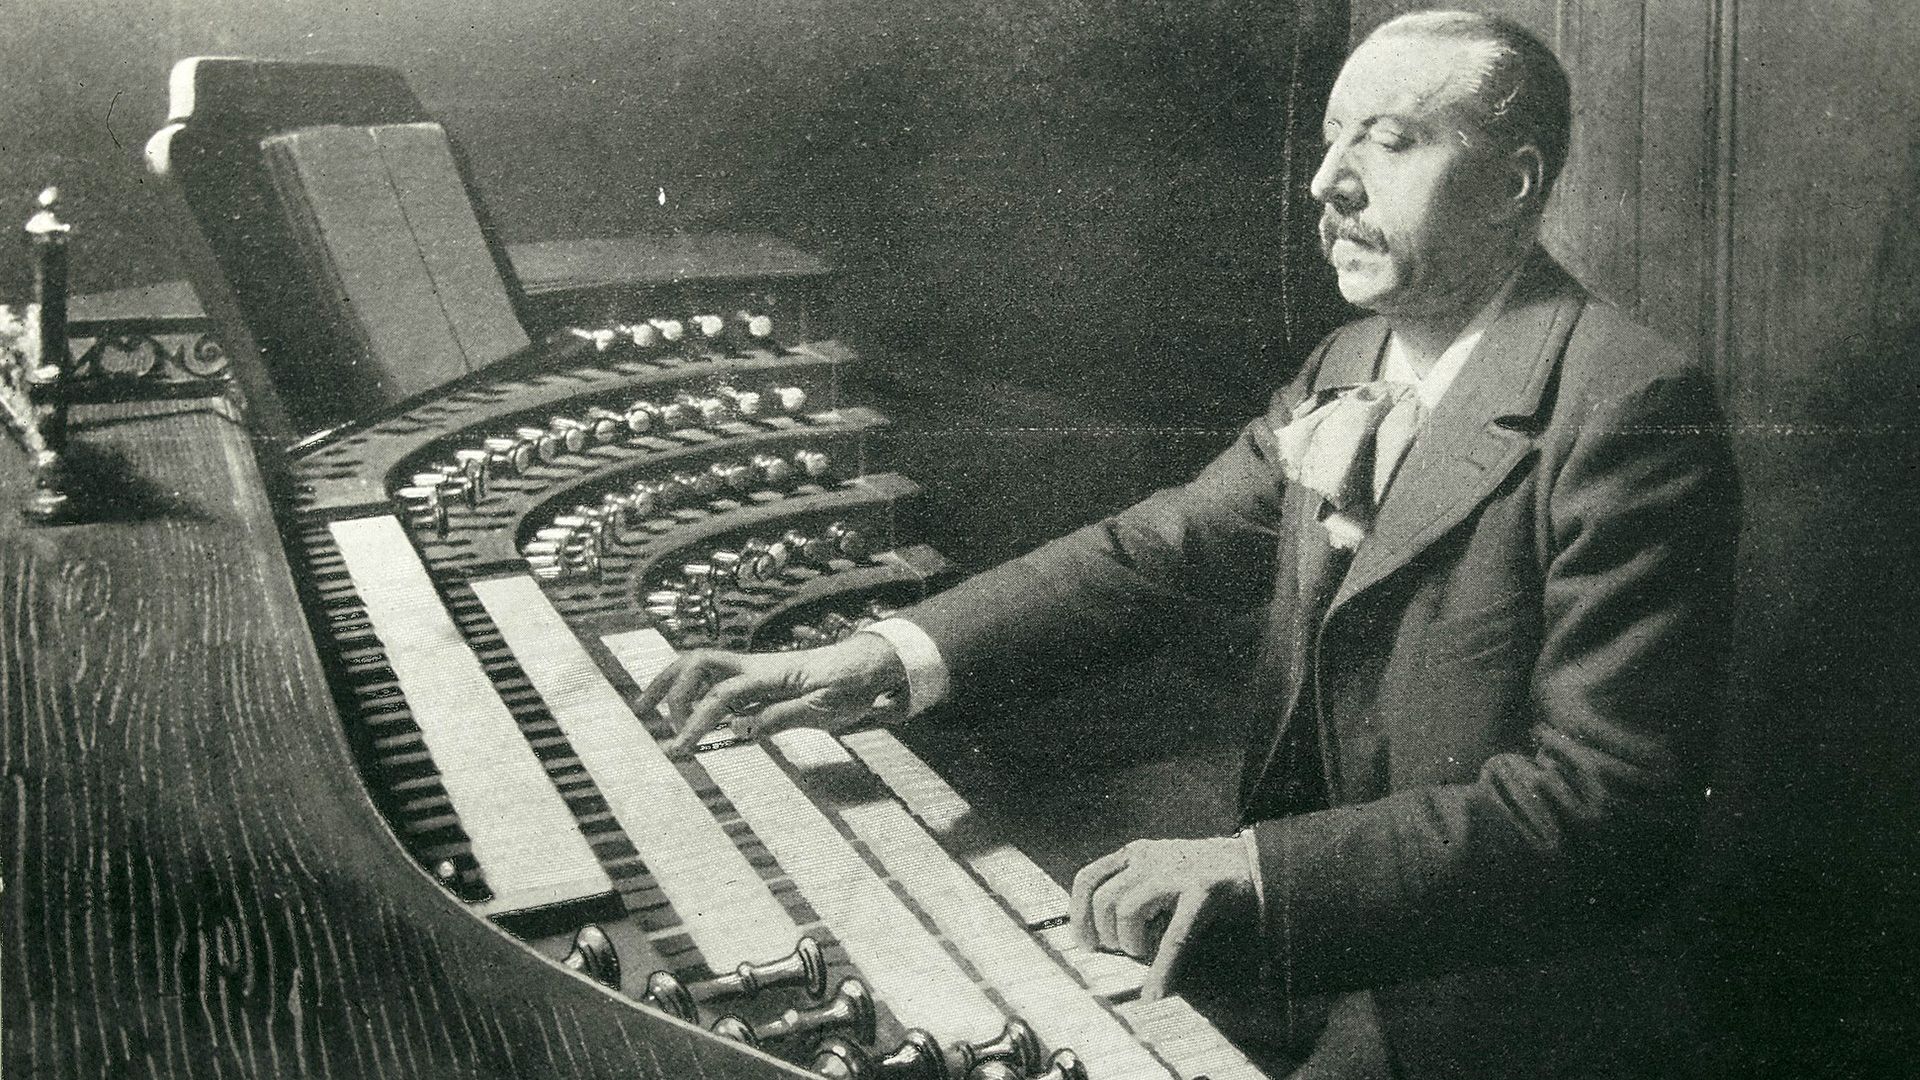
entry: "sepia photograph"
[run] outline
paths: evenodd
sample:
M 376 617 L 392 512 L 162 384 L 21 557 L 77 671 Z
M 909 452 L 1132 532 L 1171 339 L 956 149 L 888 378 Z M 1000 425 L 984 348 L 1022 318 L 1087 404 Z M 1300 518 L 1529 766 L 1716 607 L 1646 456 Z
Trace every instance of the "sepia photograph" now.
M 678 1080 L 1907 1080 L 1920 1072 L 1920 6 L 1900 0 L 363 0 L 15 0 L 0 19 L 0 1077 Z

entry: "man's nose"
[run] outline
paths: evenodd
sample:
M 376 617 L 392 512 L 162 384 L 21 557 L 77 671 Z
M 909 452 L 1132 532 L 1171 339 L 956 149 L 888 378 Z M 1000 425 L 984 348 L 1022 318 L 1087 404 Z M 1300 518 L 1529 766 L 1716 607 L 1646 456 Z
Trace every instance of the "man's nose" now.
M 1337 142 L 1329 147 L 1320 166 L 1310 181 L 1309 190 L 1312 197 L 1341 211 L 1350 212 L 1360 209 L 1365 203 L 1364 188 L 1348 161 L 1348 147 Z

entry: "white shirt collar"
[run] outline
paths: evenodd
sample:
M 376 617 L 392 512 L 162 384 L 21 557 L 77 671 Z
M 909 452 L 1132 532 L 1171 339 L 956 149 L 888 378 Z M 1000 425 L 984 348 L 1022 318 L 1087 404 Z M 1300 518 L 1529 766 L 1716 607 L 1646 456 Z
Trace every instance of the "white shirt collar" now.
M 1389 381 L 1402 382 L 1414 385 L 1429 414 L 1437 406 L 1479 343 L 1485 331 L 1503 310 L 1521 273 L 1517 267 L 1507 277 L 1499 289 L 1475 315 L 1440 356 L 1424 379 L 1416 373 L 1398 336 L 1389 334 L 1381 377 Z

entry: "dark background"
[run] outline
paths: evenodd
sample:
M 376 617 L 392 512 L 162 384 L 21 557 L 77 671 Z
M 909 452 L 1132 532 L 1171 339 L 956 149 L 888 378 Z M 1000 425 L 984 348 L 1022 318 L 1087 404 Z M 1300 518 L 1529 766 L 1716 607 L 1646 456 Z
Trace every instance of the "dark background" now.
M 947 547 L 976 563 L 1092 515 L 1182 471 L 1224 439 L 1340 311 L 1306 246 L 1303 162 L 1282 133 L 1313 130 L 1325 81 L 1347 36 L 1412 5 L 1393 0 L 1177 3 L 863 0 L 375 4 L 317 0 L 31 0 L 8 10 L 0 65 L 0 220 L 23 220 L 33 191 L 58 181 L 75 223 L 78 286 L 95 290 L 179 277 L 170 220 L 138 158 L 143 140 L 164 121 L 166 71 L 176 57 L 208 53 L 354 60 L 397 66 L 466 149 L 479 188 L 508 241 L 721 228 L 773 231 L 845 267 L 842 319 L 886 381 L 920 389 L 912 473 L 976 514 Z M 1788 1074 L 1909 1075 L 1916 1071 L 1917 799 L 1913 673 L 1920 390 L 1913 366 L 1920 301 L 1920 11 L 1899 0 L 1816 5 L 1728 0 L 1478 0 L 1537 29 L 1570 64 L 1578 106 L 1575 152 L 1549 225 L 1550 244 L 1590 284 L 1712 360 L 1734 423 L 1749 502 L 1732 701 L 1704 850 L 1697 960 L 1707 1062 Z M 1027 391 L 1020 424 L 1010 411 L 941 396 L 957 373 L 998 375 Z M 0 259 L 0 300 L 26 297 L 25 251 Z
M 529 8 L 520 2 L 345 4 L 319 0 L 28 0 L 35 17 L 9 27 L 0 91 L 10 108 L 0 132 L 0 201 L 15 207 L 57 179 L 86 229 L 77 242 L 77 285 L 90 290 L 181 276 L 160 218 L 167 209 L 138 163 L 142 143 L 165 119 L 166 70 L 177 57 L 200 54 L 343 60 L 396 66 L 467 151 L 479 189 L 506 242 L 723 228 L 772 231 L 848 269 L 846 320 L 890 356 L 909 349 L 929 363 L 952 359 L 1065 390 L 1097 407 L 1151 405 L 1172 423 L 1209 423 L 1247 411 L 1258 387 L 1337 317 L 1325 305 L 1308 315 L 1292 297 L 1328 293 L 1307 283 L 1319 260 L 1291 256 L 1315 210 L 1287 180 L 1290 122 L 1317 130 L 1319 96 L 1347 32 L 1344 4 L 1095 0 L 1071 2 L 820 0 L 638 4 L 585 0 Z M 0 294 L 25 294 L 24 259 L 0 268 Z M 1299 25 L 1316 47 L 1296 49 Z

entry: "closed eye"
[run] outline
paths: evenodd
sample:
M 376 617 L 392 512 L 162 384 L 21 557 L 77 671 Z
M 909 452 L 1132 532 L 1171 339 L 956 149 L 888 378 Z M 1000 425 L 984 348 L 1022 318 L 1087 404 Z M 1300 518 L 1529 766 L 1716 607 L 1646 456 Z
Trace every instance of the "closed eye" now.
M 1403 133 L 1389 129 L 1376 127 L 1369 132 L 1369 139 L 1375 144 L 1390 151 L 1398 151 L 1407 149 L 1413 145 L 1413 140 Z

